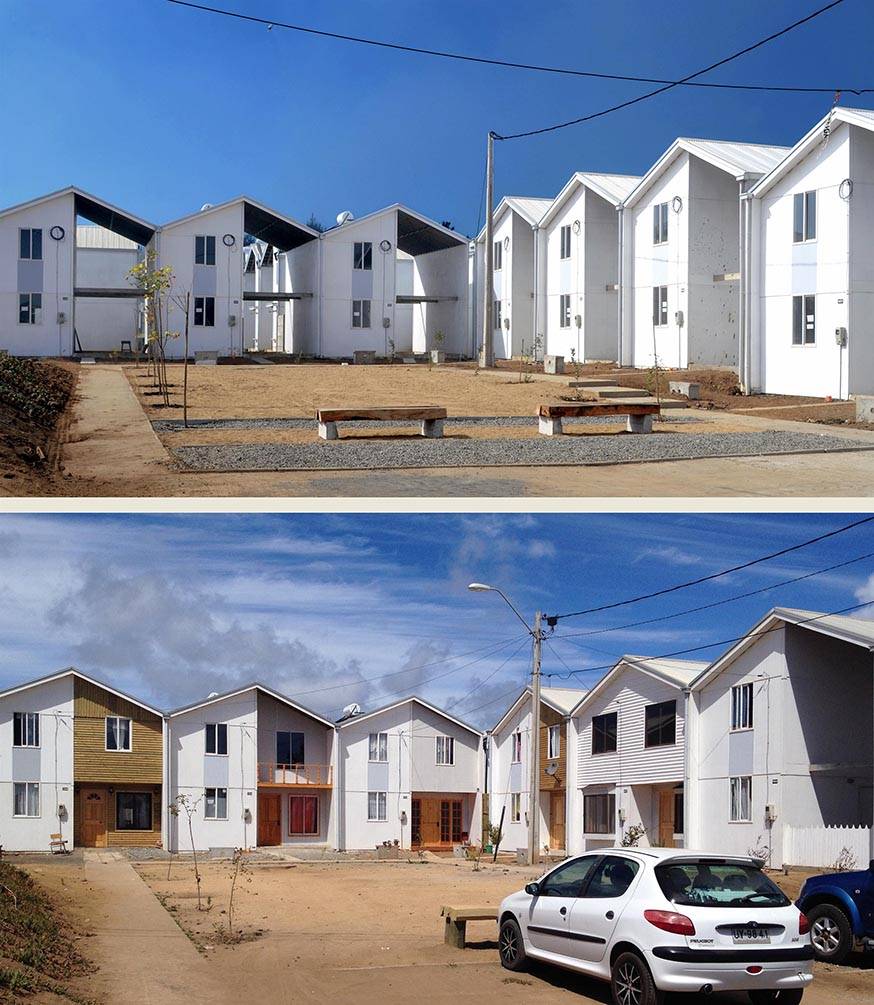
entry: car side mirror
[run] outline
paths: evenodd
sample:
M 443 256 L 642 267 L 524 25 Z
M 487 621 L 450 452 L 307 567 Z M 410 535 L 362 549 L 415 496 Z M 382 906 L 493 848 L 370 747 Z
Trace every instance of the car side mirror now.
M 525 892 L 530 896 L 535 897 L 539 895 L 540 891 L 540 886 L 538 882 L 531 882 L 525 886 Z

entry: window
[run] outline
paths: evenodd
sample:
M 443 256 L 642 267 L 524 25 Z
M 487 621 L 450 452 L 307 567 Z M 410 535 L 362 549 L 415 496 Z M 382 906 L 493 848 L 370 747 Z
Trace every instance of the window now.
M 369 733 L 368 756 L 369 761 L 378 762 L 387 762 L 388 758 L 387 750 L 388 742 L 388 734 L 384 732 L 379 733 Z
M 569 328 L 571 323 L 571 296 L 563 293 L 559 298 L 559 306 L 560 310 L 559 325 L 560 328 Z
M 557 724 L 548 727 L 547 734 L 547 759 L 554 759 L 560 757 L 560 726 Z
M 522 735 L 519 730 L 512 735 L 512 763 L 520 763 L 522 758 Z
M 680 835 L 684 834 L 684 791 L 681 789 L 674 792 L 674 826 L 673 830 L 675 835 Z
M 594 872 L 584 892 L 585 898 L 596 898 L 605 899 L 621 897 L 627 892 L 640 868 L 640 864 L 636 861 L 618 856 L 608 855 L 600 863 Z
M 521 793 L 511 793 L 511 822 L 518 823 L 521 821 Z
M 672 700 L 651 705 L 645 707 L 645 747 L 672 745 L 676 742 L 676 701 Z
M 793 296 L 793 320 L 792 345 L 808 345 L 815 344 L 816 339 L 815 308 L 815 295 Z
M 584 795 L 584 834 L 602 834 L 613 835 L 615 828 L 615 793 Z
M 19 295 L 19 324 L 25 324 L 36 325 L 41 323 L 42 315 L 42 293 L 25 293 Z
M 368 271 L 372 270 L 372 242 L 354 242 L 353 247 L 353 269 L 360 271 Z
M 753 725 L 753 684 L 750 682 L 732 687 L 731 694 L 731 730 L 751 729 Z
M 617 751 L 617 712 L 612 712 L 592 717 L 592 754 L 597 754 Z
M 14 802 L 13 815 L 20 817 L 40 817 L 40 802 L 39 783 L 31 782 L 13 782 L 13 796 Z
M 666 898 L 677 905 L 724 908 L 728 907 L 748 909 L 753 902 L 757 908 L 774 907 L 788 907 L 790 902 L 783 892 L 756 865 L 700 858 L 684 858 L 681 862 L 669 861 L 655 867 L 655 875 Z
M 227 788 L 205 788 L 204 811 L 204 819 L 227 819 Z
M 461 842 L 462 838 L 462 804 L 460 800 L 442 800 L 440 806 L 440 841 L 444 844 Z
M 571 225 L 563 225 L 560 231 L 560 259 L 569 259 L 571 256 Z
M 31 229 L 21 228 L 19 231 L 19 258 L 23 260 L 42 260 L 42 229 L 38 228 Z
M 194 297 L 194 318 L 193 325 L 200 327 L 213 327 L 215 324 L 215 297 Z
M 371 300 L 352 300 L 352 329 L 369 329 L 371 326 Z
M 436 764 L 449 766 L 454 765 L 454 738 L 449 736 L 438 736 L 436 739 Z
M 131 751 L 132 747 L 132 719 L 114 716 L 110 716 L 105 719 L 106 751 Z
M 549 897 L 561 897 L 566 898 L 579 896 L 598 858 L 596 855 L 589 855 L 561 865 L 541 881 L 539 885 L 539 895 Z
M 227 736 L 227 724 L 223 723 L 207 723 L 205 726 L 205 754 L 227 755 L 228 751 Z
M 801 192 L 794 195 L 793 218 L 793 243 L 802 243 L 816 238 L 816 191 Z
M 152 796 L 150 792 L 116 792 L 116 830 L 129 830 L 148 831 L 152 830 Z
M 215 266 L 215 256 L 216 240 L 214 235 L 205 236 L 199 235 L 195 237 L 195 264 L 200 265 Z
M 495 300 L 493 303 L 493 327 L 495 331 L 500 330 L 502 325 L 502 300 Z
M 668 202 L 653 205 L 653 241 L 655 245 L 666 243 L 668 239 Z
M 40 747 L 39 726 L 40 722 L 39 713 L 26 713 L 14 712 L 13 717 L 13 746 L 20 747 Z
M 383 791 L 370 791 L 368 794 L 368 821 L 385 821 L 387 818 L 387 794 Z
M 667 286 L 658 286 L 653 288 L 653 326 L 666 326 L 668 323 L 668 305 Z
M 317 796 L 311 795 L 290 795 L 289 800 L 289 836 L 308 836 L 319 835 L 319 801 Z
M 503 249 L 501 241 L 499 240 L 494 242 L 493 247 L 493 271 L 500 271 L 502 268 L 502 253 Z
M 276 731 L 276 758 L 277 764 L 286 766 L 301 765 L 305 764 L 305 745 L 304 732 Z
M 751 812 L 752 782 L 751 776 L 736 776 L 730 778 L 730 822 L 751 822 Z

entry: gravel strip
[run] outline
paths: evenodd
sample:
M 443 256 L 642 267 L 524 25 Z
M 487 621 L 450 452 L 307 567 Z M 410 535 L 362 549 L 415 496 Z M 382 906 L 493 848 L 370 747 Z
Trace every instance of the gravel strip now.
M 188 429 L 255 429 L 264 428 L 317 430 L 317 420 L 304 418 L 254 418 L 250 419 L 190 419 Z M 447 426 L 530 427 L 537 425 L 537 416 L 460 417 L 456 416 L 444 420 Z M 418 426 L 416 422 L 400 420 L 372 421 L 374 420 L 336 423 L 340 429 L 395 427 L 405 428 Z M 615 416 L 567 418 L 562 421 L 567 425 L 580 425 L 625 424 L 626 417 L 621 415 Z M 173 419 L 152 420 L 152 427 L 157 432 L 177 432 L 186 430 L 181 421 Z M 655 422 L 679 423 L 711 420 L 701 416 L 672 416 L 659 417 Z
M 198 471 L 325 470 L 461 467 L 472 466 L 518 466 L 612 464 L 705 458 L 874 449 L 851 440 L 825 434 L 773 430 L 748 433 L 716 433 L 696 435 L 595 435 L 580 437 L 493 440 L 465 439 L 354 440 L 300 444 L 242 444 L 183 446 L 173 451 L 184 467 Z

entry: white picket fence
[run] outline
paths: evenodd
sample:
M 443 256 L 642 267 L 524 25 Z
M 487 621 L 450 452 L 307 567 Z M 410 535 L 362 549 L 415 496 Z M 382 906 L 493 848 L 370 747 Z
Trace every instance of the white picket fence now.
M 827 868 L 833 866 L 845 847 L 850 850 L 856 861 L 855 868 L 862 869 L 867 867 L 869 860 L 870 829 L 862 826 L 828 827 L 795 827 L 786 825 L 783 829 L 783 865 L 806 866 L 820 868 Z

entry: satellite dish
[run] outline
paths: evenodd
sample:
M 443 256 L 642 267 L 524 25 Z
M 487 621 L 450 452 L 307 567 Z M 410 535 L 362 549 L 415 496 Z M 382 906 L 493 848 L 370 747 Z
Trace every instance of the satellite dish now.
M 361 711 L 361 706 L 357 703 L 352 703 L 343 708 L 342 713 L 343 718 L 350 718 L 359 715 Z
M 213 698 L 217 697 L 219 693 L 215 691 L 208 693 L 208 698 Z
M 336 220 L 338 226 L 341 226 L 348 222 L 352 221 L 354 218 L 352 212 L 348 211 L 343 211 L 337 215 Z
M 207 203 L 206 203 L 201 206 L 200 212 L 204 212 L 209 210 L 213 208 L 213 204 Z
M 556 774 L 558 767 L 557 763 L 551 762 L 546 767 L 544 772 L 548 775 L 553 776 Z

